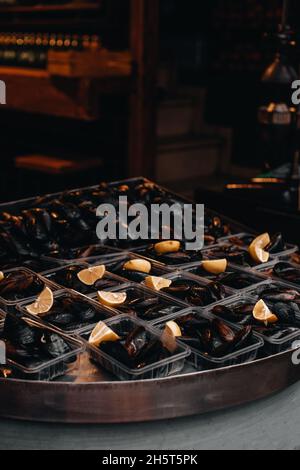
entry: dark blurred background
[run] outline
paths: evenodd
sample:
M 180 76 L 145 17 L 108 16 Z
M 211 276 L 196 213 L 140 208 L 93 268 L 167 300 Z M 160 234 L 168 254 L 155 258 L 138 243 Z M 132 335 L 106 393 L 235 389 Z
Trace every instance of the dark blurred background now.
M 55 0 L 51 1 L 17 0 L 0 0 L 0 79 L 7 83 L 7 105 L 0 105 L 0 148 L 1 156 L 0 199 L 4 201 L 72 187 L 93 184 L 106 179 L 120 179 L 143 174 L 190 196 L 196 195 L 223 210 L 231 212 L 220 195 L 228 183 L 243 184 L 272 168 L 271 156 L 276 139 L 282 139 L 273 128 L 267 136 L 273 143 L 267 159 L 258 114 L 259 106 L 290 100 L 275 88 L 261 81 L 271 61 L 282 60 L 284 73 L 293 69 L 285 84 L 290 91 L 289 79 L 298 76 L 300 1 L 266 0 L 123 0 Z M 284 136 L 280 158 L 272 163 L 290 163 L 297 152 L 297 140 L 290 132 Z

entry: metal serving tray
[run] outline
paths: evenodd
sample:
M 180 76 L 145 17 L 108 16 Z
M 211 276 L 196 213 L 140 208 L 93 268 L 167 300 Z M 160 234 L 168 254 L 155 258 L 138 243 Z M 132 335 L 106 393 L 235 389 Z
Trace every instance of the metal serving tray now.
M 80 367 L 69 376 L 54 382 L 40 382 L 9 379 L 0 379 L 0 416 L 8 418 L 45 422 L 78 423 L 122 423 L 161 420 L 193 415 L 237 406 L 263 398 L 280 391 L 300 380 L 300 365 L 294 365 L 292 359 L 294 351 L 289 351 L 267 358 L 240 365 L 202 372 L 184 372 L 177 376 L 160 379 L 120 382 L 89 362 L 87 355 L 81 358 Z M 34 406 L 31 398 L 35 397 Z
M 76 423 L 115 423 L 136 422 L 175 418 L 217 410 L 239 405 L 265 397 L 279 391 L 300 380 L 300 365 L 292 360 L 295 351 L 291 350 L 249 363 L 201 372 L 188 368 L 178 375 L 166 378 L 136 381 L 120 381 L 91 363 L 87 354 L 83 353 L 78 367 L 68 375 L 51 382 L 45 382 L 0 378 L 0 416 L 15 419 L 49 422 Z M 27 207 L 35 198 L 0 205 L 0 210 L 12 210 L 18 206 Z M 230 223 L 235 233 L 240 233 L 249 229 L 223 216 L 222 219 Z M 142 177 L 111 184 L 144 181 L 149 181 Z M 191 201 L 179 197 L 184 202 Z M 210 210 L 210 214 L 220 215 Z M 179 199 L 177 195 L 173 194 L 174 198 Z M 34 407 L 32 400 L 35 396 Z

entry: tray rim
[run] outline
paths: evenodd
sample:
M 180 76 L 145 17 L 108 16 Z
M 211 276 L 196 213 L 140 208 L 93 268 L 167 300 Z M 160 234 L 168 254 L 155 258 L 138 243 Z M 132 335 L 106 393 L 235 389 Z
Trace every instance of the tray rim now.
M 75 424 L 114 424 L 156 421 L 196 415 L 230 408 L 265 398 L 284 389 L 300 380 L 300 365 L 293 365 L 291 358 L 295 348 L 272 356 L 247 363 L 205 371 L 176 375 L 161 379 L 152 379 L 137 381 L 129 381 L 61 382 L 40 382 L 15 379 L 0 379 L 0 417 L 37 422 Z M 35 396 L 36 407 L 32 407 L 32 396 Z M 131 400 L 134 393 L 135 399 Z

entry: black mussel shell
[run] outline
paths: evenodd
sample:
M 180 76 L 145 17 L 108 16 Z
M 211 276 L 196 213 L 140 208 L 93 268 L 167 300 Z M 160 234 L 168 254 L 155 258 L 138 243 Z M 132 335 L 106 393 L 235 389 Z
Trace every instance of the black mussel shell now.
M 166 293 L 169 295 L 178 297 L 182 299 L 185 299 L 189 292 L 190 292 L 191 286 L 189 283 L 184 280 L 179 280 L 172 281 L 172 284 L 168 287 L 162 289 L 162 292 Z
M 171 355 L 166 348 L 164 348 L 161 341 L 156 338 L 154 338 L 147 342 L 146 342 L 142 348 L 136 356 L 136 368 L 140 369 L 144 367 L 148 364 L 157 362 L 162 359 Z
M 256 280 L 247 274 L 243 273 L 239 273 L 235 272 L 237 273 L 225 273 L 218 276 L 218 281 L 227 286 L 233 288 L 238 289 L 242 289 L 249 286 L 257 282 Z
M 137 356 L 149 341 L 149 335 L 145 329 L 144 327 L 140 326 L 136 328 L 127 336 L 125 343 L 125 348 L 127 351 L 129 356 L 132 357 Z
M 110 342 L 102 343 L 100 346 L 101 351 L 111 356 L 115 359 L 122 363 L 126 366 L 130 368 L 134 368 L 134 358 L 129 355 L 127 350 L 124 345 L 123 342 L 118 341 L 116 342 Z
M 236 334 L 234 342 L 234 349 L 237 350 L 242 348 L 246 346 L 247 343 L 251 340 L 253 331 L 252 328 L 253 327 L 249 325 L 245 327 L 240 331 Z
M 160 261 L 166 264 L 184 264 L 188 263 L 192 261 L 191 255 L 183 251 L 179 251 L 174 253 L 169 253 L 161 255 L 156 255 L 156 256 L 159 260 Z
M 30 326 L 23 320 L 16 318 L 11 315 L 7 315 L 5 319 L 3 334 L 5 338 L 9 340 L 13 343 L 25 348 L 30 347 L 34 347 L 36 340 L 36 329 Z
M 299 293 L 295 290 L 283 287 L 282 288 L 278 286 L 274 287 L 265 288 L 265 286 L 261 287 L 263 288 L 257 290 L 255 293 L 256 293 L 261 297 L 266 300 L 270 302 L 291 302 L 297 299 L 300 299 Z
M 71 326 L 74 322 L 74 316 L 72 313 L 66 312 L 61 311 L 59 308 L 51 309 L 51 313 L 48 314 L 43 317 L 45 321 L 53 325 L 64 329 L 69 326 Z
M 194 305 L 201 306 L 205 306 L 215 302 L 222 299 L 226 297 L 226 292 L 223 286 L 217 282 L 213 282 L 205 286 L 192 286 L 190 294 L 187 300 Z
M 222 321 L 217 319 L 213 321 L 213 328 L 214 328 L 221 339 L 223 341 L 226 343 L 231 343 L 235 340 L 236 334 L 236 332 L 230 327 Z
M 276 276 L 287 281 L 292 282 L 299 284 L 300 282 L 300 269 L 297 269 L 290 265 L 289 263 L 285 262 L 279 262 L 273 267 L 273 271 Z
M 252 323 L 253 314 L 253 305 L 249 304 L 245 304 L 235 307 L 228 307 L 219 305 L 214 307 L 213 312 L 216 315 L 224 319 L 233 323 L 237 323 L 241 325 L 244 325 Z
M 270 244 L 266 247 L 266 251 L 270 252 L 271 254 L 274 253 L 279 253 L 285 250 L 285 244 L 283 240 L 283 237 L 281 233 L 276 233 L 271 239 Z
M 280 302 L 278 302 L 271 306 L 272 313 L 274 313 L 278 319 L 280 323 L 290 324 L 294 324 L 296 321 L 296 316 L 295 312 L 292 307 L 288 304 Z
M 43 290 L 44 284 L 35 274 L 24 271 L 13 271 L 6 274 L 5 278 L 0 282 L 0 296 L 10 300 L 16 300 L 21 299 L 25 297 L 30 297 L 35 295 L 39 293 Z

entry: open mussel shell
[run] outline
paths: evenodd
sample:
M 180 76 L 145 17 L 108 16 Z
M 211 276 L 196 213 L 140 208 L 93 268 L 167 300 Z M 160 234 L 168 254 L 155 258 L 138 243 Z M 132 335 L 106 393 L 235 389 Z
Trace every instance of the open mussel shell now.
M 32 324 L 27 320 L 19 315 L 17 316 L 8 314 L 5 320 L 2 338 L 6 345 L 6 351 L 7 357 L 22 365 L 29 367 L 34 367 L 50 359 L 55 359 L 71 351 L 70 347 L 62 336 L 57 333 L 42 326 L 35 322 Z
M 21 299 L 27 297 L 32 297 L 39 294 L 43 290 L 44 284 L 41 280 L 36 274 L 28 272 L 24 270 L 15 270 L 5 274 L 5 278 L 1 281 L 0 286 L 0 296 L 6 300 L 13 301 Z
M 237 323 L 240 325 L 246 325 L 252 323 L 253 315 L 253 304 L 243 304 L 236 306 L 229 307 L 222 305 L 216 305 L 211 312 L 215 315 L 233 323 Z
M 146 331 L 144 327 L 139 326 L 130 333 L 126 339 L 125 343 L 125 347 L 129 356 L 132 357 L 137 356 L 149 341 L 149 335 Z
M 271 240 L 269 244 L 265 249 L 267 251 L 272 254 L 275 253 L 279 253 L 285 250 L 286 248 L 283 238 L 283 237 L 281 233 L 276 233 L 275 235 L 271 237 Z
M 216 216 L 211 216 L 206 215 L 205 220 L 206 225 L 205 230 L 205 234 L 208 235 L 212 236 L 216 241 L 220 238 L 222 238 L 228 235 L 230 235 L 230 228 L 228 224 L 223 221 L 220 217 Z
M 164 347 L 162 342 L 155 336 L 154 336 L 142 326 L 137 326 L 130 331 L 119 340 L 120 341 L 103 343 L 100 345 L 100 349 L 104 352 L 110 355 L 123 364 L 130 368 L 140 369 L 150 364 L 158 361 L 169 356 L 171 353 Z
M 269 285 L 263 285 L 255 289 L 254 294 L 267 301 L 272 302 L 300 302 L 300 296 L 299 292 L 292 288 L 287 287 L 278 285 Z

